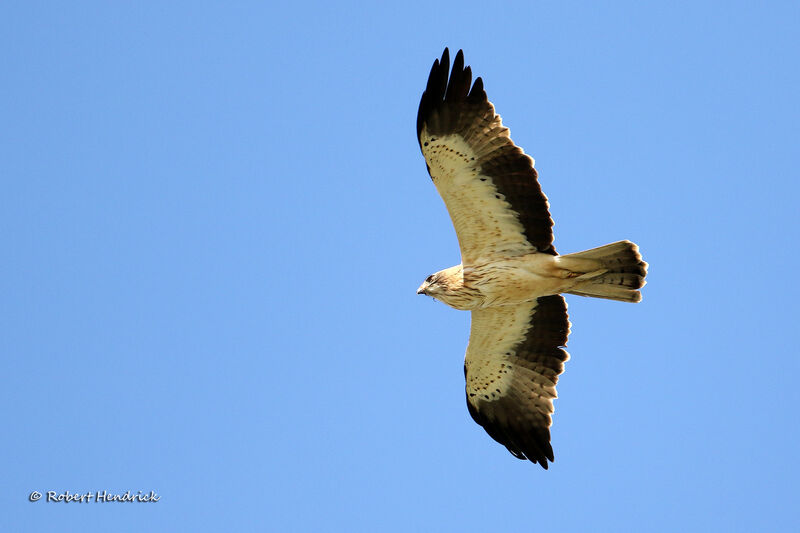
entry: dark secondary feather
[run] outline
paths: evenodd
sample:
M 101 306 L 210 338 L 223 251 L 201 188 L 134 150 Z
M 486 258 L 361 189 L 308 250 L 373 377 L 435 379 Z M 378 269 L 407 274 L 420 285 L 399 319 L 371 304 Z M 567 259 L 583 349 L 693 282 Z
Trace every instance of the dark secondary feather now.
M 422 95 L 417 118 L 417 135 L 419 141 L 424 125 L 432 135 L 458 134 L 471 146 L 492 145 L 491 153 L 478 161 L 481 174 L 489 177 L 522 225 L 525 237 L 537 251 L 557 255 L 553 246 L 552 221 L 546 196 L 541 191 L 532 159 L 512 142 L 493 105 L 489 102 L 480 76 L 471 84 L 472 73 L 469 66 L 465 67 L 462 51 L 457 52 L 449 78 L 449 52 L 446 47 L 440 60 L 436 60 L 431 70 L 426 89 Z
M 479 396 L 471 397 L 467 391 L 467 407 L 474 421 L 483 427 L 492 438 L 505 446 L 515 457 L 532 461 L 547 469 L 549 461 L 555 460 L 550 441 L 551 418 L 548 412 L 544 412 L 536 402 L 551 402 L 547 399 L 526 397 L 523 391 L 529 388 L 519 381 L 526 378 L 519 373 L 512 376 L 512 386 L 507 394 L 498 399 L 487 400 Z M 524 339 L 511 350 L 514 367 L 524 367 L 534 371 L 555 386 L 569 356 L 563 348 L 566 344 L 570 326 L 564 298 L 559 295 L 540 297 L 530 319 L 530 326 Z M 465 379 L 468 371 L 465 364 Z

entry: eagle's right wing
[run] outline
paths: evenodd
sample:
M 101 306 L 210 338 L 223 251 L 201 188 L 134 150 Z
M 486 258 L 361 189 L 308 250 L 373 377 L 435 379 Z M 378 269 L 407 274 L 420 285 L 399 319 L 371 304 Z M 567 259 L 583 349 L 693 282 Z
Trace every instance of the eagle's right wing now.
M 434 62 L 418 111 L 417 128 L 419 142 L 433 181 L 446 204 L 459 240 L 463 265 L 468 266 L 483 257 L 518 255 L 536 252 L 555 254 L 553 247 L 552 221 L 548 209 L 548 202 L 538 183 L 532 159 L 513 143 L 493 105 L 488 101 L 481 78 L 471 84 L 471 69 L 464 66 L 463 52 L 459 51 L 454 62 L 452 72 L 448 79 L 449 53 L 446 48 L 441 59 Z
M 545 470 L 554 458 L 550 440 L 550 430 L 553 401 L 557 396 L 555 386 L 569 356 L 563 348 L 566 344 L 570 326 L 564 298 L 559 295 L 539 297 L 535 302 L 512 306 L 501 306 L 473 311 L 470 338 L 465 360 L 466 395 L 468 409 L 473 419 L 484 428 L 491 437 L 505 446 L 515 457 L 539 463 Z

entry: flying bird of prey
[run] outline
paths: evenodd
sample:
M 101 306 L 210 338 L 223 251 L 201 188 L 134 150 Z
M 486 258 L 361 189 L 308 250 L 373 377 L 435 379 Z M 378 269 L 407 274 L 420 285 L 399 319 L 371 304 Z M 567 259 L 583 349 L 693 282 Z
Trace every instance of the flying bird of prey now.
M 549 204 L 539 185 L 533 159 L 514 144 L 486 94 L 480 76 L 472 84 L 470 67 L 465 68 L 462 50 L 457 53 L 449 76 L 449 53 L 446 47 L 440 60 L 434 62 L 419 107 L 417 122 L 418 140 L 431 177 L 448 210 L 458 237 L 462 263 L 430 275 L 417 290 L 456 309 L 471 311 L 471 331 L 464 364 L 467 407 L 472 418 L 517 458 L 540 464 L 546 470 L 554 458 L 549 436 L 557 381 L 569 356 L 565 348 L 570 327 L 563 293 L 629 302 L 639 302 L 648 266 L 640 256 L 636 243 L 621 241 L 582 252 L 559 256 L 553 246 L 552 220 L 548 210 Z

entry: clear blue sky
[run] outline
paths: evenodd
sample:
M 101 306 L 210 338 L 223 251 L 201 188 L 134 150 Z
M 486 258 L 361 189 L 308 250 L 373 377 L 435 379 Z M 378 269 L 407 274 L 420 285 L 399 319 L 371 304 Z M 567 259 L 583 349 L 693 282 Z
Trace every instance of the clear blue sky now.
M 401 2 L 291 2 L 277 8 L 266 2 L 20 2 L 0 8 L 0 166 L 2 410 L 2 531 L 560 531 L 798 531 L 797 480 L 800 474 L 798 419 L 798 196 L 800 8 L 796 2 L 571 3 Z M 534 156 L 554 214 L 557 249 L 568 253 L 625 238 L 638 242 L 651 270 L 639 305 L 567 297 L 573 326 L 552 429 L 556 461 L 549 471 L 515 459 L 471 421 L 465 407 L 462 367 L 470 316 L 414 294 L 427 274 L 459 262 L 457 242 L 443 204 L 430 182 L 415 139 L 416 108 L 431 64 L 445 46 L 463 50 L 518 143 Z M 159 503 L 29 503 L 30 491 L 157 491 Z

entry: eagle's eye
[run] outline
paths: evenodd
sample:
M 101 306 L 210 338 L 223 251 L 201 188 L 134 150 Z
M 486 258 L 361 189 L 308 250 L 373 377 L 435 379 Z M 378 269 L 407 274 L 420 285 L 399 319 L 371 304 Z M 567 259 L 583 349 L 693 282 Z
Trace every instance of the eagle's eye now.
M 429 275 L 426 279 L 425 281 L 426 283 L 430 283 L 432 282 L 434 277 L 433 275 Z

